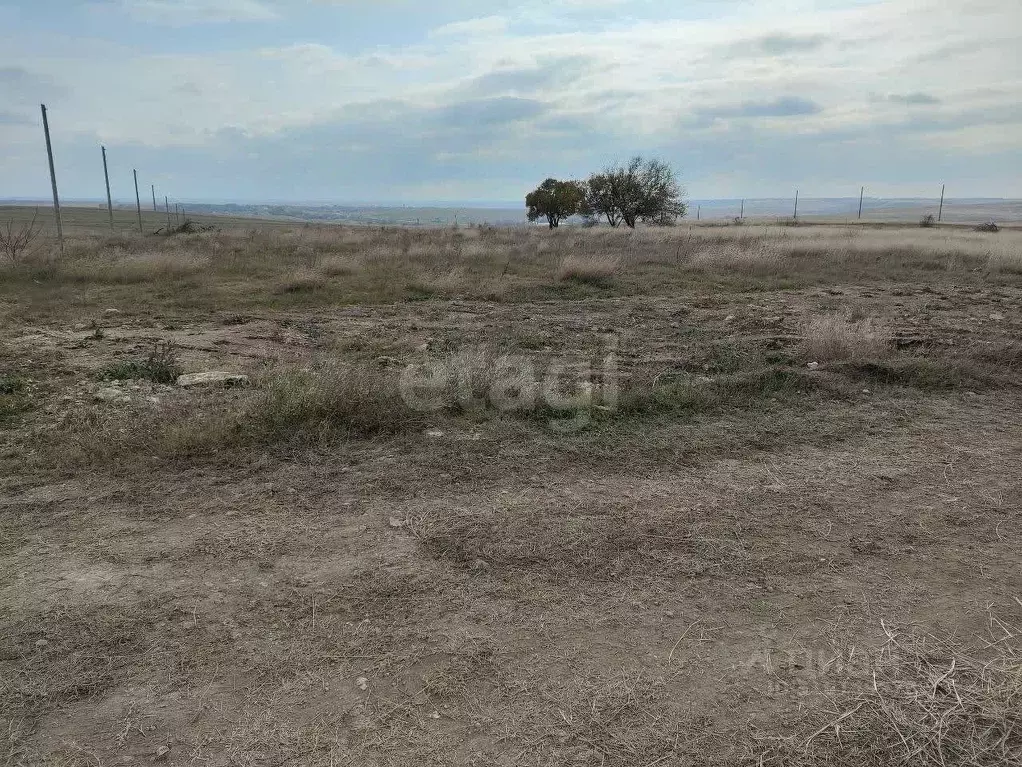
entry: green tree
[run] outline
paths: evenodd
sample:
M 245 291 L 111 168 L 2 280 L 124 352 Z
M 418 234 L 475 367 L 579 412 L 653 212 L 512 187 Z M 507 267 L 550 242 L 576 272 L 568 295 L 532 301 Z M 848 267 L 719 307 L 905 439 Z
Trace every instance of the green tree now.
M 575 181 L 560 181 L 549 177 L 535 190 L 526 196 L 527 213 L 529 221 L 536 221 L 542 218 L 546 218 L 551 229 L 557 228 L 562 220 L 577 214 L 585 195 L 584 185 Z

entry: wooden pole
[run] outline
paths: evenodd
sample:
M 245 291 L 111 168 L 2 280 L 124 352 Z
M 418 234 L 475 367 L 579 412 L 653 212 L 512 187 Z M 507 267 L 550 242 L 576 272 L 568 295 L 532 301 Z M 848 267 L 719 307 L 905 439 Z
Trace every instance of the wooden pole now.
M 41 109 L 51 182 L 55 217 L 56 224 L 61 253 L 63 256 L 64 248 L 64 243 L 58 191 L 48 120 L 46 105 L 41 105 Z
M 939 211 L 938 216 L 938 222 L 941 222 L 942 218 L 942 211 L 944 202 L 945 188 L 946 185 L 942 184 L 942 189 L 941 194 Z
M 136 196 L 137 210 L 139 230 L 140 234 L 144 234 L 140 201 L 137 174 L 137 169 L 133 169 L 134 182 L 135 186 Z
M 796 190 L 795 200 L 794 207 L 793 220 L 797 220 L 798 200 L 799 194 L 799 190 Z
M 155 193 L 155 188 L 154 183 L 151 187 L 152 197 L 153 209 L 154 213 L 158 211 Z
M 741 210 L 740 219 L 744 221 L 744 208 L 745 200 L 743 199 L 741 203 Z
M 109 221 L 111 230 L 114 230 L 114 224 L 112 204 L 106 151 L 105 146 L 101 147 L 102 151 L 103 165 L 107 198 L 108 206 Z
M 169 204 L 169 200 L 167 196 L 165 196 L 165 209 L 167 217 L 167 222 L 168 232 L 172 225 L 171 222 Z
M 701 205 L 697 205 L 697 221 L 700 220 L 701 214 Z
M 864 189 L 864 185 L 860 190 L 860 196 L 858 212 L 858 219 L 861 220 L 862 214 L 863 201 Z

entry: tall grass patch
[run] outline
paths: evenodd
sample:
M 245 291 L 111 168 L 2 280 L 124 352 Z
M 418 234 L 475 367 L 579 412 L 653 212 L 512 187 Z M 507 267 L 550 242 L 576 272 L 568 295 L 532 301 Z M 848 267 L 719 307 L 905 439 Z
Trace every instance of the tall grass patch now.
M 873 318 L 853 320 L 849 312 L 831 315 L 818 315 L 807 320 L 804 325 L 804 339 L 801 345 L 802 356 L 809 361 L 821 362 L 878 359 L 888 357 L 894 350 L 890 329 L 880 320 Z

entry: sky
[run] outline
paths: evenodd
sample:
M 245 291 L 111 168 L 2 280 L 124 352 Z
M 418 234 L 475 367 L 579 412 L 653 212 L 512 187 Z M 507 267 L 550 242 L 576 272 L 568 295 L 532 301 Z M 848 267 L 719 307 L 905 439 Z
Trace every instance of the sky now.
M 873 197 L 935 196 L 946 181 L 949 197 L 1022 197 L 1022 3 L 1015 0 L 524 0 L 4 0 L 0 4 L 0 197 L 47 198 L 50 187 L 38 104 L 48 106 L 61 196 L 100 199 L 104 194 L 100 145 L 107 147 L 115 199 L 133 199 L 131 168 L 138 168 L 141 185 L 180 200 L 405 203 L 519 200 L 546 177 L 580 178 L 638 153 L 670 161 L 693 198 L 786 197 L 797 187 L 805 197 L 857 196 L 862 184 Z

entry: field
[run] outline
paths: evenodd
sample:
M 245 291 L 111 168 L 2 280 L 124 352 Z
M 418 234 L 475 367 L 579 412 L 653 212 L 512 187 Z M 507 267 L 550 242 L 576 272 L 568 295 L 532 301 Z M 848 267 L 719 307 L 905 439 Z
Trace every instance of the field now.
M 61 257 L 48 233 L 0 274 L 0 763 L 8 765 L 595 765 L 1017 765 L 1022 763 L 1022 398 L 1022 231 L 820 226 L 683 226 L 662 230 L 325 227 L 221 220 L 221 230 L 161 236 L 103 232 L 101 211 L 93 223 L 82 212 Z M 176 375 L 207 370 L 245 374 L 247 386 L 181 388 Z

